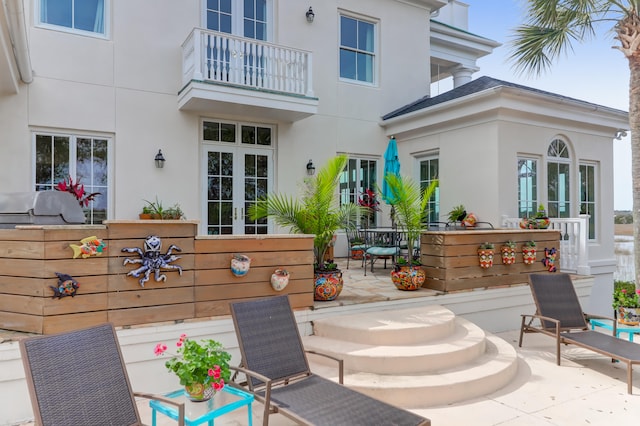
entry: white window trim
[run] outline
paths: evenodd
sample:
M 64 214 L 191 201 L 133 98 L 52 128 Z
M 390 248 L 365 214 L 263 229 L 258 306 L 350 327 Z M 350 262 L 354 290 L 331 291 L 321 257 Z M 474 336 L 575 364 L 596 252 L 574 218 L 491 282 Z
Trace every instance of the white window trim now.
M 516 166 L 518 161 L 522 160 L 526 160 L 535 161 L 537 165 L 536 176 L 535 182 L 537 190 L 536 198 L 536 202 L 537 206 L 543 205 L 547 206 L 546 193 L 546 187 L 545 191 L 541 191 L 541 187 L 542 175 L 543 171 L 541 169 L 546 166 L 544 160 L 539 156 L 523 154 L 518 153 L 516 156 Z M 520 200 L 519 195 L 516 198 L 516 213 L 515 217 L 519 217 Z M 519 171 L 516 167 L 516 192 L 518 195 L 519 184 Z M 546 170 L 543 172 L 546 173 Z M 535 216 L 535 210 L 534 213 Z
M 338 31 L 337 38 L 337 61 L 338 67 L 337 71 L 338 79 L 340 82 L 353 84 L 361 86 L 374 87 L 378 87 L 381 80 L 380 77 L 380 61 L 380 24 L 380 20 L 371 17 L 342 10 L 338 10 L 337 20 L 338 18 L 337 27 Z M 340 38 L 340 33 L 341 29 L 340 24 L 340 18 L 343 16 L 370 23 L 374 25 L 374 46 L 375 46 L 373 54 L 374 59 L 374 63 L 373 67 L 374 77 L 372 82 L 368 82 L 352 79 L 344 78 L 340 76 L 340 51 L 341 47 Z
M 595 232 L 595 238 L 588 238 L 588 243 L 597 243 L 600 239 L 601 231 L 600 227 L 601 221 L 600 215 L 601 199 L 601 194 L 600 187 L 601 183 L 600 174 L 600 164 L 598 161 L 588 160 L 579 160 L 577 170 L 578 175 L 577 178 L 577 198 L 578 202 L 577 211 L 579 217 L 581 215 L 580 208 L 581 210 L 582 198 L 580 192 L 581 187 L 580 174 L 580 167 L 582 166 L 593 167 L 594 171 L 594 182 L 595 200 L 593 203 L 597 213 L 594 224 Z
M 40 21 L 41 0 L 35 0 L 34 15 L 34 26 L 39 28 L 56 31 L 88 37 L 107 40 L 110 39 L 110 30 L 111 26 L 110 22 L 111 10 L 111 0 L 104 0 L 104 34 L 67 27 L 63 26 L 55 25 L 43 22 Z
M 244 25 L 243 18 L 244 6 L 239 2 L 232 0 L 232 35 L 239 37 L 244 37 Z M 273 5 L 273 0 L 267 0 L 266 5 L 267 9 L 266 14 L 266 23 L 267 27 L 266 32 L 267 42 L 273 42 L 274 29 L 276 25 L 274 20 Z M 207 28 L 207 0 L 201 0 L 200 10 L 201 12 L 201 28 Z
M 107 140 L 107 153 L 108 167 L 107 186 L 108 190 L 106 195 L 100 194 L 107 197 L 107 220 L 113 219 L 115 210 L 114 205 L 114 160 L 113 135 L 107 135 L 98 133 L 90 134 L 67 132 L 58 132 L 45 129 L 31 129 L 31 148 L 32 152 L 31 159 L 31 177 L 30 175 L 31 188 L 35 188 L 36 184 L 35 178 L 36 162 L 36 135 L 57 136 L 69 137 L 70 143 L 74 148 L 70 155 L 69 173 L 76 176 L 76 140 L 79 138 L 102 139 Z

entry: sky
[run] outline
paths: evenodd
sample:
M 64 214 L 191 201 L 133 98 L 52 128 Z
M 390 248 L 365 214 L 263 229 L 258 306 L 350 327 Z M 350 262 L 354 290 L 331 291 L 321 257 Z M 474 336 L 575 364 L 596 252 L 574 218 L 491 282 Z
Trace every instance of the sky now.
M 526 4 L 525 0 L 461 0 L 469 5 L 468 32 L 502 43 L 493 53 L 478 60 L 479 71 L 473 74 L 473 80 L 484 75 L 512 82 L 617 109 L 628 111 L 629 68 L 627 58 L 618 50 L 611 47 L 617 44 L 611 29 L 611 23 L 603 23 L 597 30 L 596 38 L 586 42 L 573 44 L 573 50 L 559 57 L 548 71 L 539 76 L 521 75 L 516 72 L 508 60 L 510 53 L 509 41 L 512 39 L 513 29 L 525 21 Z M 620 140 L 614 140 L 614 210 L 632 210 L 631 153 L 629 136 Z M 432 96 L 450 89 L 451 82 L 432 87 Z

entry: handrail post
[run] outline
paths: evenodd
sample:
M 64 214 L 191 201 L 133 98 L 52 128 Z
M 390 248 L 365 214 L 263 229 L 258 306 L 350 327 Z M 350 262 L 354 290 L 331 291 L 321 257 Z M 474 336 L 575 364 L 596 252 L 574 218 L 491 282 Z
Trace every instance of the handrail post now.
M 579 223 L 579 243 L 578 250 L 577 269 L 577 273 L 581 275 L 590 275 L 591 271 L 590 270 L 588 255 L 588 227 L 590 215 L 586 214 L 581 214 L 578 219 Z

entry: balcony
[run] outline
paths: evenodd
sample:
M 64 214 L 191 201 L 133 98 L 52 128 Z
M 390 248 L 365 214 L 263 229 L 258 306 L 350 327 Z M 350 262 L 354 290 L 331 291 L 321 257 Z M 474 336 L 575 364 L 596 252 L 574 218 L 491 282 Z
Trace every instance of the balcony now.
M 313 94 L 312 67 L 312 56 L 310 52 L 276 45 L 267 42 L 239 37 L 223 33 L 195 28 L 182 46 L 182 87 L 178 96 L 178 105 L 180 110 L 209 114 L 241 115 L 255 118 L 289 122 L 298 121 L 318 112 L 318 100 Z

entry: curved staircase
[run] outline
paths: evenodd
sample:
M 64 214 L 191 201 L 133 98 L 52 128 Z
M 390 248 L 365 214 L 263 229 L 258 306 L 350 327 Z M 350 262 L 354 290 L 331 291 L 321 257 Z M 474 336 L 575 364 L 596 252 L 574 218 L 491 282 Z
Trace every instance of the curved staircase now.
M 306 349 L 344 359 L 344 381 L 345 385 L 392 404 L 407 408 L 421 408 L 452 403 L 489 394 L 508 384 L 517 372 L 517 357 L 515 349 L 508 343 L 486 332 L 467 320 L 457 317 L 449 310 L 441 306 L 426 306 L 417 308 L 373 312 L 324 318 L 313 322 L 314 334 L 303 338 Z M 309 355 L 312 370 L 320 375 L 337 380 L 337 367 L 321 357 Z

